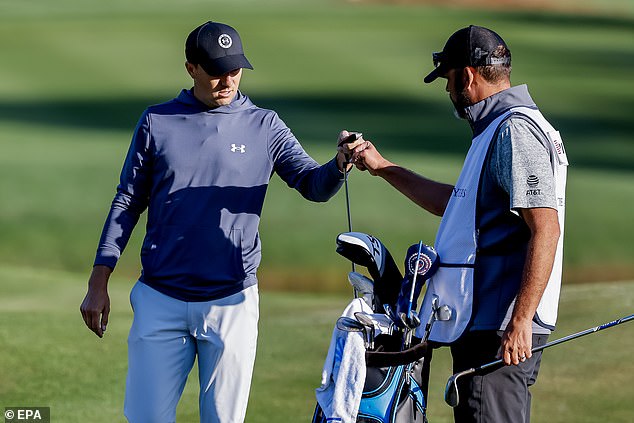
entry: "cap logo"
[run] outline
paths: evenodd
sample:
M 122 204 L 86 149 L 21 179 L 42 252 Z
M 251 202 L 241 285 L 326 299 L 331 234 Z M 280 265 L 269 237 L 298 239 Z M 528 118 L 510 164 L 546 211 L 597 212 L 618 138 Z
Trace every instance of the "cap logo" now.
M 480 47 L 476 47 L 474 53 L 475 59 L 478 60 L 482 58 L 483 57 L 488 55 L 488 52 L 484 50 L 483 51 Z
M 218 39 L 218 42 L 221 47 L 227 49 L 231 47 L 232 43 L 232 39 L 229 35 L 225 34 L 221 34 Z

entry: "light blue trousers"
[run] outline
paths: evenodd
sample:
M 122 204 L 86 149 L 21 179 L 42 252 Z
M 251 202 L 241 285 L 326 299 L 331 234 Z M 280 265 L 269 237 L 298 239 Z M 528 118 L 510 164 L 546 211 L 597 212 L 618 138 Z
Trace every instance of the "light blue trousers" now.
M 201 423 L 244 423 L 256 351 L 259 311 L 258 289 L 256 285 L 226 298 L 205 302 L 184 302 L 165 295 L 138 281 L 131 291 L 130 300 L 135 315 L 128 339 L 128 368 L 124 412 L 130 423 L 175 423 L 177 405 L 196 357 L 198 361 L 200 390 L 199 407 Z

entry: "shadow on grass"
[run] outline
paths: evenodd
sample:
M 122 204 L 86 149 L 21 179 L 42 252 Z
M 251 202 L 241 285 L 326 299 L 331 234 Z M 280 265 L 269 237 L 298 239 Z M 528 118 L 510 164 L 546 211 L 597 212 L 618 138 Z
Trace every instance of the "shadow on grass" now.
M 259 106 L 275 110 L 289 126 L 300 140 L 326 144 L 333 144 L 340 129 L 360 130 L 382 150 L 423 152 L 453 155 L 462 158 L 466 152 L 470 138 L 470 131 L 467 123 L 454 120 L 449 100 L 434 102 L 410 98 L 385 98 L 377 96 L 327 96 L 268 97 L 255 95 L 252 99 Z M 0 102 L 0 122 L 14 122 L 71 129 L 116 130 L 132 133 L 138 118 L 146 107 L 170 98 L 136 98 L 21 102 Z M 627 153 L 631 148 L 631 135 L 634 131 L 634 122 L 592 116 L 548 115 L 548 119 L 560 130 L 568 144 L 568 151 L 572 164 L 599 170 L 619 170 L 634 171 L 634 163 Z M 599 149 L 596 140 L 601 140 Z
M 504 22 L 516 22 L 523 25 L 529 22 L 533 24 L 540 24 L 560 27 L 564 28 L 567 27 L 576 30 L 580 28 L 589 28 L 606 29 L 611 30 L 618 29 L 631 31 L 634 23 L 634 15 L 623 10 L 624 14 L 616 15 L 619 11 L 615 8 L 611 13 L 567 13 L 549 10 L 520 12 L 514 11 L 504 11 L 500 12 L 503 16 Z

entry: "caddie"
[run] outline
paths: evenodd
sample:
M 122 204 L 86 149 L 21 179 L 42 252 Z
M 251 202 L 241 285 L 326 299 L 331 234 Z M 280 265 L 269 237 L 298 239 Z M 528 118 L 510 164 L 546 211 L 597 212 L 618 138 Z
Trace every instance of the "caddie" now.
M 455 185 L 430 180 L 385 159 L 370 141 L 362 140 L 340 147 L 341 152 L 350 153 L 357 167 L 384 179 L 418 205 L 442 218 L 435 242 L 441 262 L 438 272 L 428 283 L 421 316 L 429 315 L 434 296 L 453 310 L 452 319 L 434 323 L 430 339 L 441 345 L 450 345 L 455 373 L 502 358 L 507 366 L 461 379 L 458 385 L 461 402 L 454 410 L 455 422 L 529 422 L 531 395 L 528 388 L 536 382 L 542 353 L 531 354 L 531 348 L 545 343 L 556 322 L 561 279 L 567 157 L 560 135 L 542 115 L 529 93 L 526 85 L 511 86 L 511 52 L 504 40 L 492 30 L 472 25 L 457 31 L 449 37 L 442 51 L 433 54 L 434 69 L 423 79 L 427 83 L 443 77 L 457 116 L 469 123 L 473 136 L 462 170 Z

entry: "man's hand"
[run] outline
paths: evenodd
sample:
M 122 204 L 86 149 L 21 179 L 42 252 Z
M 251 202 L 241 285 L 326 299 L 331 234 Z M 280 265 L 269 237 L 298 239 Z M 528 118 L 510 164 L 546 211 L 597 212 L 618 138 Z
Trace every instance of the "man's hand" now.
M 337 151 L 337 164 L 341 172 L 344 172 L 344 167 L 346 172 L 352 168 L 352 164 L 351 159 L 355 148 L 364 142 L 362 134 L 355 132 L 350 132 L 346 130 L 342 130 L 338 136 Z
M 367 170 L 371 175 L 376 176 L 381 169 L 394 165 L 382 157 L 371 142 L 366 140 L 360 135 L 356 140 L 350 136 L 355 134 L 344 130 L 339 135 L 338 151 L 344 158 L 344 163 L 350 163 L 355 165 L 359 170 L 363 171 Z M 348 165 L 347 170 L 352 166 Z
M 529 359 L 532 355 L 532 320 L 516 321 L 512 320 L 508 325 L 502 337 L 501 346 L 501 357 L 506 365 L 516 365 Z
M 350 162 L 362 171 L 367 171 L 373 176 L 378 176 L 384 179 L 399 191 L 415 203 L 426 210 L 438 216 L 442 216 L 453 190 L 453 186 L 428 179 L 393 163 L 383 157 L 374 146 L 372 142 L 366 140 L 361 137 L 354 141 L 346 142 L 350 132 L 343 130 L 339 137 L 338 151 L 340 155 L 350 157 Z
M 102 338 L 107 327 L 110 310 L 110 301 L 107 289 L 108 280 L 112 271 L 109 267 L 98 265 L 94 267 L 88 282 L 88 291 L 80 307 L 81 314 L 86 325 L 91 330 L 98 336 Z
M 366 170 L 373 176 L 377 176 L 382 170 L 395 167 L 396 165 L 384 158 L 370 141 L 365 141 L 355 147 L 352 156 L 352 161 L 359 170 Z

